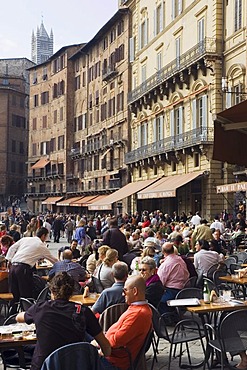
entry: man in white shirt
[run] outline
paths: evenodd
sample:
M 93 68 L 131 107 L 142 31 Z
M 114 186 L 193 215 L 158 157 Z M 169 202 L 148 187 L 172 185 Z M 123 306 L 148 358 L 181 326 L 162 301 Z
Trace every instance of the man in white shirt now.
M 50 251 L 48 250 L 45 242 L 47 238 L 48 234 L 48 230 L 42 226 L 37 232 L 35 237 L 26 237 L 21 239 L 14 244 L 10 247 L 7 253 L 6 258 L 9 262 L 9 281 L 10 287 L 13 297 L 12 306 L 19 301 L 20 297 L 28 298 L 32 297 L 33 293 L 33 276 L 32 269 L 35 265 L 38 260 L 45 258 L 49 260 L 50 262 L 54 263 L 58 260 L 51 255 Z
M 219 217 L 217 214 L 214 219 L 214 222 L 210 225 L 210 229 L 219 230 L 220 230 L 220 233 L 223 234 L 225 230 L 223 223 L 219 221 Z
M 194 227 L 198 226 L 199 224 L 200 226 L 201 218 L 199 215 L 199 212 L 195 212 L 197 213 L 191 218 L 190 224 Z
M 194 258 L 194 264 L 195 268 L 198 273 L 198 274 L 202 274 L 205 276 L 207 276 L 208 271 L 212 266 L 221 262 L 223 262 L 222 260 L 222 256 L 216 252 L 214 251 L 210 251 L 209 248 L 209 244 L 206 240 L 202 239 L 202 240 L 197 241 L 195 246 L 196 248 L 197 253 L 195 253 Z

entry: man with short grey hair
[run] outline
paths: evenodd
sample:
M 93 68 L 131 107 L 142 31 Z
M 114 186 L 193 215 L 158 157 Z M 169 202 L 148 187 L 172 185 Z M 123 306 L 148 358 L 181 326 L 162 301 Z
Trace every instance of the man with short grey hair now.
M 120 303 L 124 303 L 125 301 L 125 297 L 124 299 L 123 292 L 124 284 L 127 279 L 128 275 L 128 267 L 126 263 L 120 261 L 115 263 L 112 267 L 112 271 L 115 282 L 111 287 L 104 290 L 103 291 L 100 296 L 96 302 L 92 307 L 92 312 L 101 314 L 105 309 L 114 304 Z

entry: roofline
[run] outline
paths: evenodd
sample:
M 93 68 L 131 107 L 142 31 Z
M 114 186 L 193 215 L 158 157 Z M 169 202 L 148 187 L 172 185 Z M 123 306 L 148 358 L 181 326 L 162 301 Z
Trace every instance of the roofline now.
M 77 47 L 75 46 L 81 47 L 79 46 L 85 45 L 85 43 L 81 43 L 79 44 L 73 44 L 64 46 L 57 51 L 50 57 L 44 62 L 39 64 L 35 64 L 34 66 L 28 68 L 28 70 L 31 70 L 46 64 L 53 60 L 55 58 L 64 51 L 72 47 Z
M 119 18 L 124 14 L 130 13 L 128 8 L 123 8 L 121 9 L 120 9 L 109 19 L 89 42 L 84 45 L 86 46 L 84 46 L 71 56 L 69 59 L 72 59 L 76 57 L 82 53 L 83 51 L 83 53 L 87 51 L 89 47 L 100 39 L 101 39 L 102 35 L 104 35 L 107 30 L 112 27 Z
M 32 63 L 35 63 L 33 62 L 28 58 L 26 57 L 17 57 L 15 58 L 0 58 L 0 61 L 16 60 L 23 60 L 24 59 Z

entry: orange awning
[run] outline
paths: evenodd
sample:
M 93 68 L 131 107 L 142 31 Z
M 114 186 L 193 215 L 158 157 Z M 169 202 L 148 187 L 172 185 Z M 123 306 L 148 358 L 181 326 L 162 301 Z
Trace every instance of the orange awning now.
M 74 197 L 66 199 L 61 201 L 56 204 L 58 206 L 72 206 L 71 202 L 72 203 L 78 201 L 78 200 L 84 198 L 81 196 L 76 196 L 78 197 Z
M 46 158 L 41 158 L 30 168 L 35 169 L 41 169 L 45 167 L 46 165 L 50 163 L 50 162 L 51 161 Z
M 97 197 L 96 195 L 89 195 L 91 196 L 86 196 L 82 198 L 77 201 L 72 203 L 71 206 L 82 207 L 86 207 L 89 203 L 91 201 Z
M 157 181 L 157 179 L 152 179 L 154 180 L 146 180 L 130 183 L 126 185 L 122 188 L 107 196 L 102 200 L 99 200 L 93 203 L 88 205 L 88 209 L 91 210 L 108 210 L 112 209 L 112 204 L 130 196 L 145 188 L 153 183 Z
M 87 203 L 89 204 L 94 204 L 96 202 L 101 201 L 107 197 L 109 195 L 97 195 L 96 198 L 95 198 L 92 200 Z
M 56 204 L 56 202 L 57 202 L 63 198 L 64 197 L 59 196 L 61 197 L 48 197 L 46 200 L 42 201 L 42 205 L 47 205 Z
M 202 175 L 202 172 L 194 172 L 196 173 L 191 173 L 166 177 L 161 178 L 160 180 L 149 186 L 144 189 L 137 194 L 138 199 L 142 199 L 163 198 L 176 197 L 176 189 L 184 185 L 193 180 L 199 176 Z

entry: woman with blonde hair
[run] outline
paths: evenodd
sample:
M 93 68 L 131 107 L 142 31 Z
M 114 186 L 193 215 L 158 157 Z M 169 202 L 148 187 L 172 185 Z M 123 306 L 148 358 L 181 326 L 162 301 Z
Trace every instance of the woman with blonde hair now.
M 86 267 L 87 271 L 91 274 L 93 274 L 96 268 L 101 265 L 103 261 L 106 256 L 106 252 L 111 248 L 109 246 L 103 245 L 99 247 L 98 247 L 97 243 L 94 242 L 93 247 L 93 252 L 88 258 L 86 263 Z
M 10 230 L 8 234 L 13 238 L 14 242 L 18 242 L 16 241 L 20 240 L 21 236 L 20 234 L 18 225 L 14 224 L 12 226 L 11 224 Z
M 112 286 L 114 282 L 114 280 L 112 272 L 112 265 L 118 261 L 118 251 L 110 248 L 106 251 L 106 255 L 104 259 L 102 264 L 98 267 L 96 269 L 94 276 L 98 278 L 100 281 L 104 289 L 108 288 Z
M 139 274 L 139 268 L 141 261 L 143 258 L 148 256 L 149 257 L 154 258 L 155 254 L 155 249 L 154 245 L 145 247 L 142 252 L 141 256 L 138 257 L 138 256 L 133 259 L 130 266 L 131 270 L 137 274 Z

